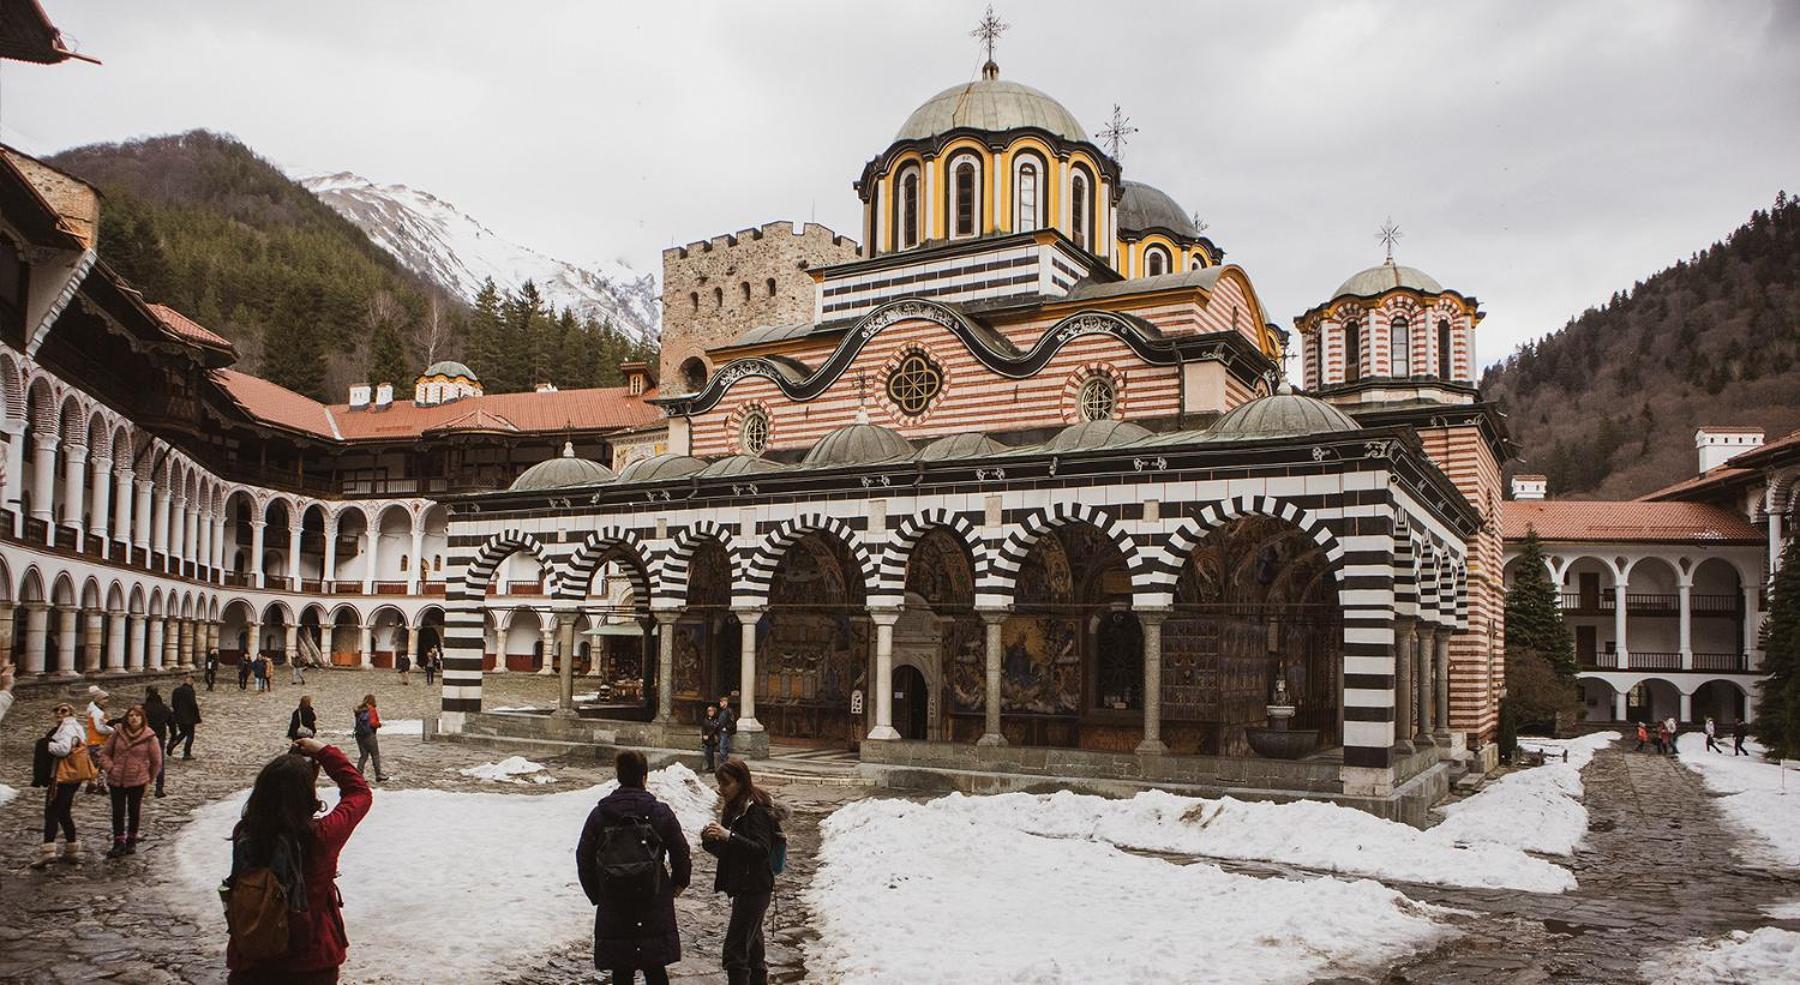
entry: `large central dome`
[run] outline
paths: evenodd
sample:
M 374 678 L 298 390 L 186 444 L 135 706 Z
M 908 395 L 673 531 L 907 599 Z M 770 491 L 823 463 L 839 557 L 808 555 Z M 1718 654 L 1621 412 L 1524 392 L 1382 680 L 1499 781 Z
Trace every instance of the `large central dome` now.
M 1027 127 L 1039 128 L 1071 142 L 1086 142 L 1090 139 L 1079 121 L 1057 100 L 1032 87 L 996 78 L 984 78 L 948 88 L 929 99 L 911 114 L 896 134 L 896 141 L 925 139 L 959 128 L 998 132 Z

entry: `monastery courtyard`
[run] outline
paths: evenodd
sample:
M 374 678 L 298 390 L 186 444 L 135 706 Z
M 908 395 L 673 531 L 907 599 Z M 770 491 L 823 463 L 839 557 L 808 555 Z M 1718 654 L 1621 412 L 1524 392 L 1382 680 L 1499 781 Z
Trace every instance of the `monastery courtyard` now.
M 284 748 L 288 716 L 300 694 L 312 694 L 326 738 L 352 751 L 348 712 L 364 693 L 374 692 L 387 724 L 382 746 L 389 779 L 357 839 L 382 856 L 380 882 L 408 869 L 442 885 L 443 894 L 396 897 L 357 874 L 369 856 L 346 855 L 342 880 L 352 944 L 352 982 L 433 980 L 380 970 L 431 964 L 440 940 L 468 933 L 498 954 L 499 981 L 527 983 L 594 981 L 586 932 L 589 909 L 573 882 L 572 853 L 578 819 L 546 831 L 559 872 L 554 882 L 539 879 L 534 865 L 513 858 L 505 841 L 478 855 L 439 826 L 408 824 L 418 814 L 401 803 L 435 790 L 438 824 L 449 827 L 468 817 L 456 802 L 574 795 L 577 817 L 593 799 L 585 789 L 610 777 L 589 752 L 529 757 L 546 766 L 555 783 L 505 783 L 465 776 L 459 770 L 504 759 L 517 751 L 474 742 L 424 741 L 414 726 L 436 706 L 437 690 L 416 677 L 404 687 L 392 672 L 311 671 L 304 687 L 279 679 L 271 695 L 239 691 L 233 677 L 200 694 L 204 717 L 192 761 L 170 760 L 166 799 L 146 801 L 145 841 L 135 858 L 104 860 L 106 812 L 102 797 L 81 796 L 75 819 L 89 850 L 81 864 L 28 872 L 41 814 L 29 782 L 30 743 L 59 693 L 41 689 L 23 694 L 0 735 L 0 781 L 20 790 L 0 811 L 0 910 L 9 915 L 0 932 L 0 982 L 222 983 L 224 933 L 201 886 L 224 871 L 224 845 L 212 850 L 212 872 L 190 873 L 186 837 L 197 810 L 238 797 L 268 757 Z M 1546 856 L 1572 872 L 1579 886 L 1562 893 L 1470 888 L 1386 878 L 1381 881 L 1413 900 L 1442 907 L 1440 941 L 1383 967 L 1322 968 L 1314 981 L 1619 983 L 1640 980 L 1640 965 L 1671 947 L 1760 925 L 1800 930 L 1800 870 L 1756 863 L 1752 838 L 1730 825 L 1695 771 L 1622 743 L 1600 748 L 1582 774 L 1588 819 L 1585 843 L 1569 857 Z M 854 767 L 780 746 L 763 764 L 778 798 L 793 809 L 790 869 L 782 878 L 770 928 L 771 982 L 831 981 L 808 963 L 822 931 L 809 890 L 818 863 L 819 821 L 850 802 L 885 795 L 854 782 Z M 692 888 L 678 900 L 685 957 L 672 971 L 677 982 L 724 982 L 715 962 L 727 910 L 710 891 L 714 860 L 696 851 Z M 1296 881 L 1330 877 L 1307 864 L 1126 848 L 1162 867 L 1207 863 L 1255 880 Z M 530 900 L 533 913 L 560 911 L 573 931 L 560 941 L 481 931 L 491 921 L 470 907 L 506 907 L 516 895 Z M 555 677 L 518 673 L 493 676 L 487 685 L 497 706 L 547 706 L 555 702 Z M 121 706 L 141 698 L 141 684 L 118 685 L 111 700 Z M 358 894 L 383 893 L 376 920 Z M 901 857 L 892 861 L 901 882 L 914 865 Z M 546 827 L 570 812 L 542 813 Z M 382 814 L 404 814 L 394 832 Z

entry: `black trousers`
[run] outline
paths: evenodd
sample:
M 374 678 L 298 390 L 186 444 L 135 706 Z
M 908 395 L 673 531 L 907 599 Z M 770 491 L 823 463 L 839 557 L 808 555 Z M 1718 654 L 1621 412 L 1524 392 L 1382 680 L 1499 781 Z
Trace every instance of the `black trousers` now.
M 729 985 L 768 985 L 763 923 L 771 898 L 769 893 L 732 897 L 728 927 L 723 946 L 722 963 Z
M 66 841 L 74 842 L 77 836 L 72 816 L 72 806 L 81 787 L 79 783 L 54 783 L 46 790 L 43 831 L 43 844 L 53 843 L 59 827 Z
M 110 787 L 112 833 L 115 841 L 120 841 L 128 836 L 135 840 L 139 830 L 141 807 L 146 787 L 141 785 L 133 787 Z
M 191 756 L 191 751 L 195 735 L 195 726 L 191 724 L 184 725 L 176 722 L 171 727 L 169 741 L 164 753 L 172 753 L 177 743 L 182 745 L 184 758 Z
M 669 979 L 666 968 L 661 967 L 639 969 L 623 968 L 616 968 L 611 971 L 611 985 L 633 985 L 636 973 L 641 970 L 644 976 L 645 985 L 669 985 Z
M 208 666 L 204 671 L 204 680 L 206 688 L 209 692 L 214 690 L 217 673 L 215 667 Z

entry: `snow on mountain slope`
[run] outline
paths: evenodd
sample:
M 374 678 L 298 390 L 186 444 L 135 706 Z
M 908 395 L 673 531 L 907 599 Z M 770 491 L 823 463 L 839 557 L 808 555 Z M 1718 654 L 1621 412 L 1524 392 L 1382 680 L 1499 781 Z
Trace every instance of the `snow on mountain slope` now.
M 583 267 L 555 259 L 501 237 L 453 205 L 426 192 L 397 184 L 379 185 L 350 172 L 301 178 L 300 183 L 333 209 L 360 227 L 372 240 L 411 269 L 470 301 L 490 276 L 500 289 L 516 289 L 529 279 L 551 305 L 602 321 L 610 319 L 617 328 L 643 338 L 655 338 L 660 320 L 658 306 L 660 294 L 654 275 L 640 273 L 623 264 L 601 264 Z

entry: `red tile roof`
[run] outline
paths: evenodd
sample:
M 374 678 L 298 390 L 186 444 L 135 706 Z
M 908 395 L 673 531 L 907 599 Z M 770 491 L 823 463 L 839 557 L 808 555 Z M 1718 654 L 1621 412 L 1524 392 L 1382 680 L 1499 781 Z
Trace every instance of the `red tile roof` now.
M 213 374 L 229 396 L 249 414 L 268 423 L 325 438 L 344 441 L 387 441 L 463 432 L 558 433 L 565 431 L 608 431 L 654 424 L 662 418 L 659 409 L 648 402 L 655 389 L 633 397 L 625 387 L 593 388 L 467 397 L 435 406 L 416 406 L 409 400 L 399 400 L 384 409 L 352 409 L 346 404 L 326 405 L 262 379 L 223 368 Z
M 1673 543 L 1763 542 L 1763 536 L 1746 518 L 1729 510 L 1707 504 L 1683 502 L 1527 500 L 1503 503 L 1503 537 L 1508 541 L 1524 539 L 1529 529 L 1535 529 L 1542 540 L 1550 541 Z
M 1682 499 L 1688 495 L 1730 484 L 1734 480 L 1757 476 L 1758 470 L 1721 465 L 1707 471 L 1645 494 L 1638 499 L 1644 501 L 1654 501 Z
M 179 338 L 235 353 L 235 349 L 230 342 L 174 309 L 162 304 L 147 304 L 149 309 L 169 331 Z

